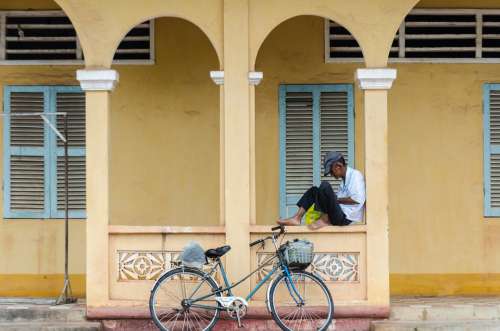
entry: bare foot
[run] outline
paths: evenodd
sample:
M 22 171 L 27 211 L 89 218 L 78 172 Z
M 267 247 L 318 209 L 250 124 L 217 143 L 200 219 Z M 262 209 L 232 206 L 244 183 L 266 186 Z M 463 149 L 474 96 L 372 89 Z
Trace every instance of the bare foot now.
M 317 230 L 326 226 L 332 225 L 331 224 L 326 222 L 322 219 L 320 218 L 315 222 L 308 225 L 308 229 L 311 230 Z
M 289 226 L 297 226 L 301 224 L 300 219 L 293 217 L 292 218 L 284 219 L 280 219 L 276 222 L 279 224 Z

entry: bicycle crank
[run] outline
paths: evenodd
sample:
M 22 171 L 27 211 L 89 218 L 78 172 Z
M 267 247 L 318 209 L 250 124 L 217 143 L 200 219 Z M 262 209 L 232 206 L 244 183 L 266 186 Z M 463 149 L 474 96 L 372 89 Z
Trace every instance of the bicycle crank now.
M 240 297 L 236 297 L 230 296 L 232 297 L 220 297 L 216 299 L 221 305 L 225 307 L 230 318 L 237 320 L 239 329 L 243 327 L 241 320 L 246 314 L 247 310 L 248 304 L 246 300 Z

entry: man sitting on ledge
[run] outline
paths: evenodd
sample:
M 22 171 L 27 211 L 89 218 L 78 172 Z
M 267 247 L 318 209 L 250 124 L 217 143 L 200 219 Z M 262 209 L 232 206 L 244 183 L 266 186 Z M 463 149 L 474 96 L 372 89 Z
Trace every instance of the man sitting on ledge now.
M 341 153 L 332 151 L 326 154 L 324 161 L 324 176 L 331 175 L 337 179 L 343 179 L 336 195 L 329 182 L 323 181 L 319 187 L 314 186 L 308 189 L 297 203 L 299 209 L 293 217 L 286 219 L 281 219 L 276 223 L 289 226 L 296 225 L 301 225 L 301 219 L 309 208 L 314 204 L 314 209 L 322 214 L 317 221 L 308 225 L 311 230 L 315 230 L 330 225 L 343 226 L 361 222 L 363 218 L 365 201 L 365 185 L 363 176 L 361 172 L 346 165 L 345 159 Z

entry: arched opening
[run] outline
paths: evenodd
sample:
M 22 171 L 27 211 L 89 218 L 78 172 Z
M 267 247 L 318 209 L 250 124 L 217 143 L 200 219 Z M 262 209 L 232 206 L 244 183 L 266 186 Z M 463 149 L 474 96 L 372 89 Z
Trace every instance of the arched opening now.
M 354 92 L 354 70 L 360 67 L 360 63 L 329 62 L 325 56 L 334 46 L 344 49 L 348 46 L 353 48 L 362 62 L 362 53 L 355 40 L 340 39 L 338 44 L 330 44 L 329 31 L 330 23 L 322 17 L 314 16 L 297 16 L 282 23 L 269 34 L 260 48 L 255 65 L 257 71 L 263 71 L 265 78 L 256 90 L 256 165 L 257 219 L 259 224 L 273 224 L 279 215 L 284 216 L 293 210 L 296 196 L 307 187 L 325 179 L 319 173 L 318 168 L 323 153 L 328 149 L 336 149 L 346 154 L 350 163 L 358 168 L 362 166 L 361 149 L 361 131 L 354 128 L 362 128 L 362 116 L 353 117 L 354 110 L 361 111 L 359 94 Z M 303 113 L 297 113 L 295 119 L 291 115 L 289 121 L 285 118 L 288 107 L 302 107 Z M 341 32 L 345 36 L 347 31 L 339 25 L 332 25 L 332 31 Z M 289 151 L 290 162 L 284 167 L 283 160 Z M 321 128 L 322 115 L 325 125 Z
M 210 80 L 209 71 L 220 68 L 217 55 L 208 38 L 197 26 L 181 18 L 163 17 L 151 21 L 154 26 L 154 64 L 143 66 L 113 65 L 120 75 L 120 84 L 112 95 L 111 142 L 112 146 L 111 169 L 111 225 L 166 225 L 189 226 L 218 225 L 219 219 L 219 88 Z

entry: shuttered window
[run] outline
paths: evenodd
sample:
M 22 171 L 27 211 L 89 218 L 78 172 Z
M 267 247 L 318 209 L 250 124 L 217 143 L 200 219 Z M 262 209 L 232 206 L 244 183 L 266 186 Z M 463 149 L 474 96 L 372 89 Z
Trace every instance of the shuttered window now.
M 301 195 L 312 185 L 319 185 L 322 180 L 329 180 L 334 185 L 339 184 L 331 177 L 324 177 L 322 169 L 322 159 L 327 151 L 334 150 L 342 152 L 346 156 L 346 160 L 352 167 L 354 152 L 354 124 L 353 89 L 351 85 L 343 85 L 282 85 L 279 92 L 280 106 L 280 211 L 281 217 L 288 217 L 294 214 L 297 210 L 296 204 Z
M 37 113 L 45 113 L 47 118 L 64 134 L 64 117 L 49 114 L 62 111 L 68 114 L 68 128 L 67 135 L 69 143 L 68 147 L 69 163 L 69 216 L 73 218 L 85 218 L 85 94 L 77 86 L 7 86 L 4 90 L 4 112 L 12 115 L 4 117 L 4 218 L 64 218 L 65 199 L 64 146 L 62 142 Z M 33 113 L 33 116 L 14 116 L 19 113 L 26 114 Z
M 485 196 L 484 203 L 485 216 L 500 216 L 500 84 L 485 84 L 484 89 L 484 99 L 483 103 L 484 113 L 484 189 Z

